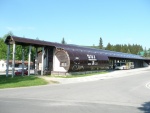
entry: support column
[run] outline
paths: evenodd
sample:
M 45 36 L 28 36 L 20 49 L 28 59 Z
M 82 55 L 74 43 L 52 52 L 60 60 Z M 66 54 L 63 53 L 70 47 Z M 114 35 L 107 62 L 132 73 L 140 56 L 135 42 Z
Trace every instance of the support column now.
M 24 74 L 24 46 L 22 46 L 22 77 Z
M 37 55 L 38 49 L 36 46 L 35 58 L 35 67 L 34 74 L 37 75 L 38 65 L 38 58 L 37 60 L 38 56 L 38 53 Z
M 7 65 L 6 70 L 6 77 L 8 77 L 9 69 L 9 63 L 10 51 L 10 45 L 7 45 L 7 62 L 6 67 Z
M 13 53 L 12 66 L 12 77 L 14 77 L 15 65 L 15 56 L 16 48 L 16 44 L 14 42 L 13 47 Z
M 42 49 L 42 62 L 41 71 L 41 75 L 43 75 L 44 67 L 44 52 L 45 54 L 44 50 L 44 46 Z
M 28 77 L 30 74 L 30 70 L 31 58 L 31 50 L 32 46 L 30 44 L 29 48 L 28 59 Z
M 48 60 L 49 62 L 48 58 L 48 54 L 49 56 L 48 51 L 48 47 L 46 50 L 46 69 L 49 70 L 48 67 L 49 69 L 49 63 Z

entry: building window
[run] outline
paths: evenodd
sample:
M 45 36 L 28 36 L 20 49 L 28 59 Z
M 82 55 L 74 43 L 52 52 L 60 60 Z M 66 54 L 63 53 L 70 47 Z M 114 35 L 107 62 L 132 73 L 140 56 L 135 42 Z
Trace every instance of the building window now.
M 92 65 L 92 61 L 88 61 L 88 65 Z
M 67 65 L 67 63 L 65 62 L 61 62 L 60 65 L 60 67 L 66 67 Z
M 98 65 L 98 62 L 96 61 L 88 61 L 88 65 Z
M 2 64 L 2 67 L 4 67 L 4 64 Z

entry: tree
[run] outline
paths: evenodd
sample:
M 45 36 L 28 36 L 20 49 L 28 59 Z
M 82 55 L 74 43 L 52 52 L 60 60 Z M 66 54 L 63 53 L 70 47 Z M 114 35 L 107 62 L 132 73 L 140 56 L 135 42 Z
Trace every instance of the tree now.
M 130 44 L 128 44 L 128 49 L 127 53 L 131 53 L 132 55 L 132 45 Z
M 121 52 L 121 45 L 120 44 L 116 44 L 115 48 L 116 50 L 114 51 Z
M 144 57 L 147 57 L 148 56 L 147 51 L 145 46 L 144 55 Z
M 147 53 L 147 57 L 150 57 L 150 50 L 148 50 Z
M 6 59 L 7 53 L 7 46 L 4 42 L 8 35 L 9 37 L 9 35 L 12 36 L 13 34 L 14 33 L 10 32 L 6 34 L 1 38 L 0 39 L 0 59 Z M 20 45 L 16 45 L 16 50 L 15 59 L 18 60 L 22 59 L 22 47 Z M 10 46 L 10 52 L 12 52 L 12 46 Z M 9 58 L 12 59 L 12 54 L 10 54 Z M 26 57 L 26 56 L 25 55 L 25 57 Z
M 62 44 L 66 44 L 64 37 L 63 38 L 61 42 Z
M 100 36 L 99 45 L 99 49 L 103 49 L 103 41 L 101 37 Z
M 7 50 L 7 46 L 4 42 L 4 38 L 0 38 L 0 59 L 6 59 Z
M 127 44 L 123 44 L 125 45 L 122 45 L 122 52 L 127 53 L 128 49 L 128 48 Z
M 106 47 L 106 50 L 112 50 L 112 46 L 109 42 Z
M 9 32 L 3 36 L 4 41 L 7 37 L 8 36 L 12 36 L 13 34 L 11 31 Z
M 92 47 L 92 48 L 96 48 L 94 43 Z
M 8 33 L 4 35 L 4 36 L 0 38 L 0 59 L 6 59 L 7 53 L 7 46 L 4 42 L 8 35 L 9 37 L 9 35 L 12 36 L 14 34 L 12 32 L 8 32 Z M 10 49 L 12 49 L 11 47 Z M 10 58 L 11 58 L 11 57 L 10 56 Z
M 127 52 L 127 53 L 131 54 L 131 52 L 129 48 Z

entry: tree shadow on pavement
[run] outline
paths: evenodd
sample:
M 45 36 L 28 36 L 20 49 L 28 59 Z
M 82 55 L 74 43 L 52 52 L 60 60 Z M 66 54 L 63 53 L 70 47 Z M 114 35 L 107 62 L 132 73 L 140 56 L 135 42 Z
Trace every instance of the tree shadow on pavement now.
M 146 103 L 142 104 L 142 107 L 137 108 L 145 113 L 150 113 L 150 102 L 145 102 Z

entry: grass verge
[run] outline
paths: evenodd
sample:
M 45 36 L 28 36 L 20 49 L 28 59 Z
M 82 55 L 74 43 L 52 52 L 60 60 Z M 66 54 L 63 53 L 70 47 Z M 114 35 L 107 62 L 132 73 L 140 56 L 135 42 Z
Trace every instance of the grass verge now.
M 13 79 L 11 76 L 7 77 L 3 75 L 4 76 L 0 76 L 0 86 L 1 90 L 3 88 L 10 88 L 21 87 L 32 86 L 45 85 L 49 83 L 43 79 L 32 75 L 33 76 L 15 76 Z

